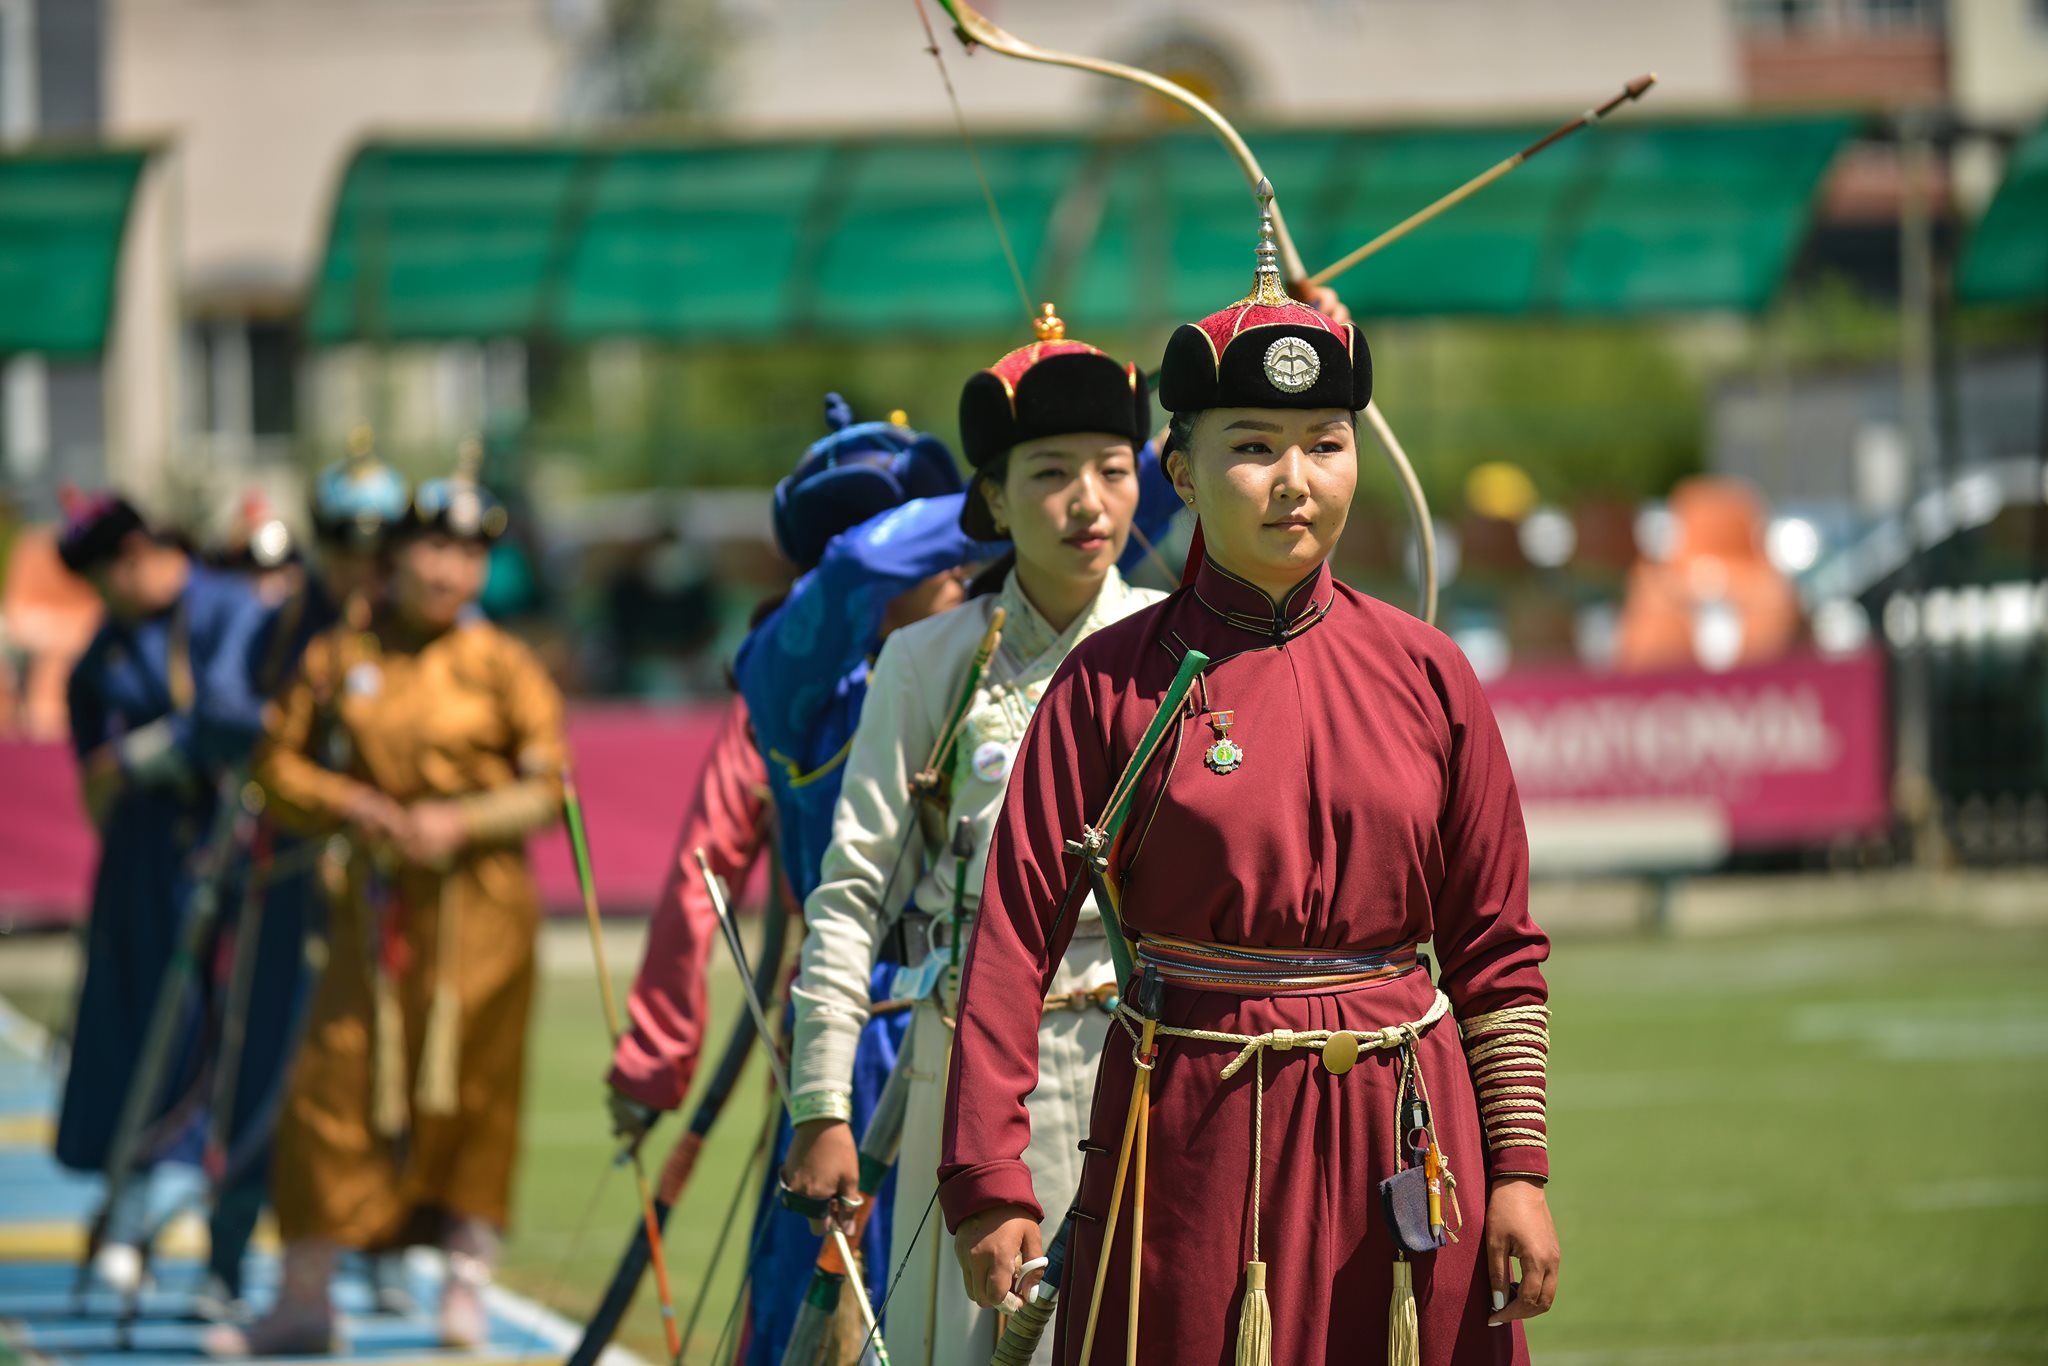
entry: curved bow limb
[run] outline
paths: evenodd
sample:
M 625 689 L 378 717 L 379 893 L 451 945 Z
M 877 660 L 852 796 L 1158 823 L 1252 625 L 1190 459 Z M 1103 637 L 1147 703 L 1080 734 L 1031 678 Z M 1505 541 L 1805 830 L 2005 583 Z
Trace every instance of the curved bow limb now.
M 1128 64 L 1040 47 L 1013 35 L 962 0 L 940 0 L 964 45 L 979 45 L 1014 59 L 1069 68 L 1132 82 L 1186 108 L 1209 126 L 1221 139 L 1252 187 L 1267 180 L 1254 153 L 1228 119 L 1210 103 L 1170 79 Z M 1408 456 L 1375 403 L 1368 403 L 1363 415 L 1383 449 L 1408 502 L 1420 550 L 1422 586 L 1422 620 L 1433 622 L 1438 594 L 1438 574 L 1433 522 L 1423 490 Z M 1281 271 L 1292 294 L 1307 302 L 1313 293 L 1307 269 L 1290 233 L 1275 195 L 1270 207 Z

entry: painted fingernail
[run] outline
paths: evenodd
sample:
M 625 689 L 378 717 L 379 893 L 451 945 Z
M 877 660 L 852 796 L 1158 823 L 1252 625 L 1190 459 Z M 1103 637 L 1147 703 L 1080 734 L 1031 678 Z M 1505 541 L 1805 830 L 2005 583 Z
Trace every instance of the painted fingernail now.
M 1491 1297 L 1492 1310 L 1497 1313 L 1504 1309 L 1506 1302 L 1506 1296 L 1504 1292 L 1499 1290 L 1493 1290 Z

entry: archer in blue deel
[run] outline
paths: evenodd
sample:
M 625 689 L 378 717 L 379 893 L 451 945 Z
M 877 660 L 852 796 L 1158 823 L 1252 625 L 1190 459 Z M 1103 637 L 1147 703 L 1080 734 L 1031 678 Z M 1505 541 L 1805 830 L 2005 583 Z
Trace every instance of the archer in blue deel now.
M 803 573 L 781 604 L 762 620 L 740 646 L 735 671 L 764 757 L 778 816 L 779 853 L 798 905 L 816 885 L 839 791 L 839 771 L 857 725 L 873 656 L 888 632 L 963 601 L 967 566 L 1001 551 L 968 538 L 958 525 L 966 485 L 946 443 L 894 421 L 856 422 L 847 400 L 829 393 L 824 404 L 829 433 L 810 448 L 774 491 L 773 522 L 779 548 Z M 806 1217 L 780 1206 L 774 1181 L 792 1136 L 784 1114 L 758 1215 L 745 1361 L 770 1366 L 779 1364 L 821 1246 Z M 860 1040 L 852 1101 L 856 1129 L 863 1125 L 894 1063 L 908 1015 L 888 1014 L 871 1018 Z M 891 1177 L 864 1234 L 862 1249 L 870 1295 L 880 1304 L 889 1268 Z M 885 999 L 893 965 L 876 964 L 876 999 Z
M 144 1280 L 147 1250 L 160 1217 L 192 1195 L 209 1096 L 200 1035 L 208 982 L 186 928 L 204 904 L 217 904 L 232 834 L 220 808 L 261 727 L 261 700 L 250 686 L 245 660 L 266 611 L 253 590 L 233 576 L 200 566 L 119 496 L 70 498 L 59 550 L 65 566 L 91 584 L 107 608 L 104 622 L 71 674 L 67 697 L 82 796 L 100 842 L 70 1058 L 55 1144 L 56 1159 L 70 1170 L 104 1173 L 109 1189 L 91 1240 L 94 1268 L 104 1283 L 132 1298 Z M 238 1242 L 223 1238 L 223 1258 L 239 1253 Z

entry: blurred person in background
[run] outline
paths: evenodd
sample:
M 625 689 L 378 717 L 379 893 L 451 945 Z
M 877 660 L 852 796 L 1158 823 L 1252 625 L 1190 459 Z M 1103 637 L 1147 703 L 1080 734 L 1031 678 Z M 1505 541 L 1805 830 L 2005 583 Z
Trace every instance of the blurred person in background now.
M 313 561 L 294 591 L 278 604 L 252 660 L 258 687 L 266 697 L 275 696 L 290 678 L 310 641 L 351 615 L 362 624 L 382 599 L 391 534 L 407 514 L 409 494 L 405 478 L 376 457 L 368 428 L 359 426 L 350 433 L 348 455 L 320 471 L 315 480 L 310 510 L 314 539 Z
M 1557 1247 L 1545 1201 L 1546 939 L 1527 915 L 1527 846 L 1506 752 L 1473 670 L 1450 639 L 1403 611 L 1334 582 L 1327 559 L 1343 533 L 1357 486 L 1356 415 L 1371 399 L 1371 363 L 1357 331 L 1291 300 L 1282 288 L 1267 220 L 1252 294 L 1172 335 L 1159 376 L 1175 486 L 1199 514 L 1201 551 L 1183 591 L 1082 641 L 1044 695 L 1004 799 L 962 985 L 939 1196 L 972 1297 L 1013 1309 L 1038 1281 L 1047 1203 L 1022 1158 L 1033 1140 L 1029 1100 L 1042 1069 L 1037 1011 L 1076 930 L 1080 888 L 1069 849 L 1127 783 L 1133 822 L 1118 829 L 1098 873 L 1136 955 L 1118 1012 L 1136 1047 L 1104 1049 L 1061 1287 L 1057 1360 L 1296 1363 L 1380 1358 L 1398 1366 L 1527 1362 L 1520 1320 L 1550 1307 Z M 1185 706 L 1160 703 L 1193 651 L 1208 656 Z M 1158 764 L 1131 760 L 1154 721 L 1165 722 Z M 1441 991 L 1416 948 L 1426 939 L 1442 961 Z
M 362 629 L 345 621 L 314 640 L 270 719 L 255 769 L 277 817 L 304 835 L 344 834 L 349 846 L 343 893 L 330 906 L 330 952 L 291 1078 L 274 1161 L 274 1202 L 286 1246 L 280 1299 L 268 1315 L 248 1329 L 215 1328 L 205 1346 L 218 1357 L 330 1351 L 340 1337 L 329 1291 L 338 1252 L 433 1244 L 448 1253 L 439 1331 L 447 1346 L 476 1347 L 487 1332 L 482 1296 L 506 1221 L 518 1139 L 539 910 L 524 839 L 557 819 L 565 752 L 562 697 L 529 651 L 476 611 L 490 545 L 506 528 L 506 511 L 466 468 L 420 487 L 392 546 L 389 592 Z
M 1803 636 L 1804 622 L 1795 586 L 1768 558 L 1765 545 L 1766 511 L 1760 496 L 1744 482 L 1706 475 L 1681 482 L 1668 501 L 1674 540 L 1665 559 L 1645 557 L 1630 570 L 1618 631 L 1616 665 L 1618 671 L 1636 673 L 1704 667 L 1717 670 L 1766 662 L 1789 653 Z
M 87 813 L 102 837 L 55 1151 L 61 1164 L 78 1171 L 102 1171 L 110 1160 L 126 1097 L 138 1085 L 157 1087 L 133 1162 L 141 1180 L 110 1172 L 118 1196 L 96 1256 L 96 1268 L 110 1287 L 129 1292 L 142 1280 L 148 1243 L 162 1217 L 197 1192 L 207 1101 L 201 1038 L 206 981 L 176 984 L 188 1005 L 162 1077 L 138 1077 L 140 1056 L 160 991 L 174 988 L 168 977 L 201 879 L 229 867 L 222 791 L 239 794 L 238 774 L 261 727 L 261 701 L 250 686 L 245 661 L 264 617 L 263 605 L 245 583 L 197 564 L 117 495 L 72 498 L 59 548 L 63 565 L 90 583 L 105 606 L 105 621 L 72 672 L 69 687 L 71 731 Z M 246 1234 L 215 1232 L 222 1260 L 238 1263 Z
M 321 843 L 299 838 L 266 815 L 255 834 L 244 874 L 248 882 L 229 903 L 240 909 L 233 925 L 233 990 L 227 996 L 221 1037 L 238 1041 L 237 1058 L 219 1060 L 236 1071 L 223 1113 L 211 1117 L 218 1131 L 212 1164 L 218 1166 L 212 1273 L 201 1311 L 222 1320 L 242 1315 L 241 1253 L 254 1229 L 268 1190 L 274 1131 L 310 988 L 308 960 L 325 931 L 325 901 L 344 890 L 345 858 L 316 858 Z M 391 532 L 405 516 L 408 495 L 404 479 L 374 457 L 365 428 L 351 434 L 349 455 L 317 475 L 310 510 L 316 550 L 310 566 L 289 560 L 297 570 L 258 633 L 249 655 L 251 687 L 265 699 L 280 697 L 310 641 L 353 611 L 353 622 L 364 627 L 382 594 L 383 562 Z M 290 535 L 260 504 L 241 561 L 246 573 L 262 576 Z M 371 1258 L 374 1301 L 381 1310 L 411 1311 L 400 1257 Z
M 73 667 L 92 640 L 102 620 L 104 607 L 90 585 L 65 567 L 59 553 L 61 530 L 39 525 L 17 527 L 7 546 L 4 586 L 0 586 L 0 621 L 4 621 L 6 651 L 18 665 L 18 684 L 12 721 L 3 731 L 12 738 L 53 742 L 68 737 L 67 685 Z
M 244 578 L 268 606 L 276 607 L 300 589 L 305 580 L 305 568 L 297 541 L 286 522 L 276 515 L 262 491 L 251 490 L 238 499 L 227 538 L 215 547 L 208 560 L 216 567 Z
M 938 1163 L 950 1018 L 958 1004 L 955 947 L 970 926 L 1012 758 L 1048 679 L 1077 642 L 1164 595 L 1128 586 L 1117 569 L 1137 518 L 1150 514 L 1149 540 L 1161 537 L 1181 504 L 1161 477 L 1149 508 L 1141 505 L 1141 467 L 1153 468 L 1149 391 L 1136 368 L 1071 339 L 1048 307 L 1036 340 L 970 377 L 959 402 L 963 450 L 975 475 L 960 514 L 960 530 L 977 543 L 1009 541 L 1013 550 L 978 579 L 973 601 L 895 630 L 876 659 L 844 777 L 820 880 L 804 907 L 808 929 L 796 984 L 790 1108 L 797 1128 L 782 1180 L 850 1231 L 855 1223 L 859 1165 L 852 1101 L 857 1041 L 879 1002 L 913 1005 L 911 1086 L 895 1189 L 893 1227 L 908 1236 L 930 1204 Z M 1031 1100 L 1033 1143 L 1027 1158 L 1051 1208 L 1065 1209 L 1079 1176 L 1080 1121 L 1110 1020 L 1106 1007 L 1117 989 L 1099 919 L 1090 908 L 1051 981 L 1038 1036 L 1044 1066 Z M 887 1328 L 889 1349 L 903 1361 L 985 1363 L 996 1344 L 996 1315 L 972 1303 L 932 1237 L 924 1250 L 903 1248 Z M 917 781 L 956 714 L 962 715 L 951 757 L 920 792 Z M 898 956 L 905 966 L 892 993 L 872 993 L 873 966 Z M 972 671 L 998 611 L 1004 616 L 998 646 L 978 680 Z

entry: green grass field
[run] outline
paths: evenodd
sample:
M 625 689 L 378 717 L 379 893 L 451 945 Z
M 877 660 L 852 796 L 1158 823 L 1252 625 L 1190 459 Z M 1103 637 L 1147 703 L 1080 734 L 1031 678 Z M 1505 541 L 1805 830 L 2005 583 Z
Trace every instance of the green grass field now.
M 1554 955 L 1553 1203 L 1567 1255 L 1558 1309 L 1530 1330 L 1537 1361 L 1575 1366 L 1697 1363 L 2048 1362 L 2048 931 L 1888 924 L 1717 940 L 1565 939 Z M 605 1048 L 595 981 L 586 970 L 549 980 L 536 1023 L 525 1157 L 504 1279 L 575 1321 L 589 1312 L 634 1224 L 631 1176 L 606 1170 L 609 1147 L 599 1091 Z M 685 1306 L 704 1281 L 708 1251 L 765 1116 L 765 1082 L 757 1064 L 713 1138 L 668 1240 L 679 1298 Z M 713 1280 L 690 1360 L 706 1361 L 735 1294 L 738 1246 Z M 623 1340 L 651 1359 L 662 1352 L 652 1295 L 643 1291 Z M 734 1004 L 726 971 L 713 982 L 721 1035 Z M 680 1126 L 669 1120 L 648 1147 L 657 1162 Z
M 1567 1255 L 1558 1309 L 1530 1330 L 1536 1359 L 1550 1364 L 2048 1361 L 2048 932 L 1901 925 L 1866 926 L 1714 941 L 1564 940 L 1554 955 L 1553 1203 Z M 574 1319 L 586 1313 L 632 1227 L 631 1178 L 601 1176 L 608 1144 L 598 1102 L 603 1042 L 593 979 L 551 982 L 537 1033 L 527 1154 L 506 1278 Z M 758 1069 L 715 1135 L 669 1240 L 680 1300 L 702 1284 L 710 1242 L 759 1131 L 765 1086 Z M 691 1359 L 706 1360 L 732 1295 L 736 1248 L 713 1288 Z M 660 1354 L 660 1330 L 650 1293 L 642 1295 L 625 1338 L 639 1352 Z M 649 1149 L 664 1154 L 676 1127 L 670 1123 Z

